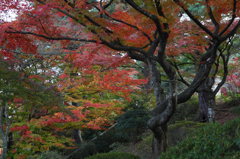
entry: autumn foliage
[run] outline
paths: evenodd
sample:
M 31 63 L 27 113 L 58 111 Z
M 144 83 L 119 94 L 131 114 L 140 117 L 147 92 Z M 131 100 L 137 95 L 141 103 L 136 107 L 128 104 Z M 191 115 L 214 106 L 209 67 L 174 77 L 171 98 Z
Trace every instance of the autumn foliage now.
M 19 72 L 19 78 L 24 80 L 23 88 L 30 90 L 34 86 L 39 90 L 45 90 L 38 97 L 44 100 L 46 92 L 51 92 L 53 96 L 59 99 L 56 103 L 32 102 L 25 108 L 27 101 L 33 101 L 37 98 L 29 99 L 25 96 L 19 95 L 6 102 L 13 105 L 16 110 L 21 113 L 25 110 L 30 110 L 29 116 L 20 116 L 20 120 L 15 120 L 12 124 L 11 130 L 21 142 L 14 145 L 13 152 L 17 154 L 16 149 L 21 146 L 23 155 L 29 155 L 26 150 L 30 149 L 36 152 L 48 150 L 54 147 L 71 147 L 71 141 L 67 138 L 58 138 L 57 135 L 64 133 L 69 129 L 89 129 L 100 130 L 105 129 L 114 123 L 115 118 L 122 113 L 125 103 L 131 100 L 131 93 L 140 91 L 142 84 L 150 83 L 155 96 L 155 107 L 152 119 L 148 121 L 148 126 L 152 131 L 159 146 L 164 149 L 166 145 L 161 141 L 166 139 L 167 124 L 175 111 L 177 104 L 188 100 L 209 75 L 211 70 L 219 56 L 218 49 L 221 44 L 229 40 L 237 31 L 240 25 L 240 3 L 236 0 L 205 0 L 200 1 L 188 0 L 167 0 L 163 1 L 157 0 L 152 1 L 134 0 L 117 1 L 107 0 L 27 0 L 5 0 L 0 4 L 0 8 L 2 12 L 13 11 L 18 15 L 15 21 L 7 22 L 2 19 L 0 31 L 0 59 L 10 65 L 12 71 Z M 145 79 L 138 79 L 138 72 L 133 67 L 139 60 L 149 68 Z M 189 79 L 183 91 L 178 92 L 177 81 L 183 81 L 184 77 Z M 185 65 L 190 65 L 191 75 L 181 76 L 181 71 L 185 69 Z M 229 75 L 228 80 L 239 86 L 239 81 L 233 81 Z M 190 64 L 184 60 L 191 58 Z M 234 80 L 237 75 L 232 73 Z

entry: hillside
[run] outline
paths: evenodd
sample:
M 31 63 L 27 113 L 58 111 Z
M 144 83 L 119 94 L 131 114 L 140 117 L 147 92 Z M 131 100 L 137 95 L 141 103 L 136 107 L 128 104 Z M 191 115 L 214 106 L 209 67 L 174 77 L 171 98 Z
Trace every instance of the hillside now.
M 173 124 L 169 125 L 168 139 L 170 148 L 173 146 L 177 145 L 187 137 L 197 128 L 206 127 L 208 126 L 208 124 L 202 123 L 197 122 L 189 120 L 180 120 L 182 121 L 177 121 Z M 116 144 L 114 151 L 118 151 L 131 153 L 141 157 L 143 159 L 151 159 L 151 144 L 152 138 L 151 133 L 152 132 L 148 131 L 141 136 L 142 140 L 138 142 L 134 143 Z M 240 117 L 240 100 L 234 100 L 234 101 L 218 103 L 215 109 L 216 114 L 215 117 L 215 122 L 218 123 L 223 124 Z M 198 114 L 192 114 L 190 115 L 194 117 Z

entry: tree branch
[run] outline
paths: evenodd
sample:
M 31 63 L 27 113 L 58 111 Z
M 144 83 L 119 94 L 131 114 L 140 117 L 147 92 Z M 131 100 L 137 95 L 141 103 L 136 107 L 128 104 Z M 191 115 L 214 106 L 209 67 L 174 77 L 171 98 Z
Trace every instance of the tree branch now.
M 132 0 L 125 0 L 126 2 L 136 10 L 147 17 L 151 19 L 155 24 L 157 28 L 159 33 L 161 34 L 163 32 L 162 27 L 158 18 L 157 17 L 157 16 L 151 14 L 141 8 Z
M 226 35 L 222 37 L 221 37 L 220 41 L 224 41 L 235 34 L 238 29 L 239 29 L 240 25 L 240 21 L 239 19 L 235 27 Z
M 190 85 L 183 77 L 176 63 L 175 62 L 172 64 L 175 68 L 175 70 L 176 70 L 178 75 L 180 79 L 179 81 L 180 81 L 187 86 L 191 86 Z
M 227 26 L 221 31 L 220 36 L 224 34 L 233 23 L 236 17 L 236 10 L 237 4 L 237 0 L 234 0 L 233 5 L 233 10 L 232 17 Z
M 96 40 L 92 40 L 82 39 L 67 37 L 51 37 L 41 34 L 33 33 L 33 32 L 17 31 L 6 31 L 6 33 L 13 34 L 24 34 L 31 35 L 43 38 L 49 40 L 65 40 L 76 41 L 87 42 L 98 43 L 98 41 Z
M 223 53 L 220 54 L 220 58 L 221 57 L 223 62 L 223 66 L 224 72 L 223 77 L 220 83 L 218 83 L 218 84 L 214 91 L 212 92 L 216 95 L 220 89 L 226 81 L 228 73 L 228 65 L 230 54 L 231 56 L 231 52 L 230 50 L 233 44 L 231 41 L 229 45 L 226 50 L 228 55 L 224 56 Z M 221 51 L 224 52 L 222 51 L 226 51 L 224 50 Z
M 184 7 L 184 5 L 179 1 L 181 0 L 174 0 L 175 3 L 182 8 L 185 12 L 190 18 L 190 19 L 194 21 L 195 23 L 196 24 L 204 31 L 213 38 L 215 38 L 213 39 L 219 38 L 217 37 L 207 28 L 191 13 L 188 9 Z
M 215 27 L 214 34 L 217 35 L 219 31 L 219 27 L 220 27 L 218 22 L 216 20 L 213 14 L 211 7 L 209 5 L 209 0 L 205 0 L 208 13 L 209 16 L 211 20 Z
M 147 35 L 144 31 L 140 29 L 136 26 L 128 23 L 122 20 L 121 20 L 114 18 L 107 14 L 105 14 L 106 16 L 117 22 L 122 23 L 137 30 L 138 31 L 140 31 L 151 43 L 152 41 L 152 40 L 149 35 Z

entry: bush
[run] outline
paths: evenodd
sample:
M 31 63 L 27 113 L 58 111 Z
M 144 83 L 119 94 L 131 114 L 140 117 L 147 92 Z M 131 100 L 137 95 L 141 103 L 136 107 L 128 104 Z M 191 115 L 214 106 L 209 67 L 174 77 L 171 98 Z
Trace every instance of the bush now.
M 149 112 L 146 108 L 142 107 L 136 107 L 126 111 L 126 113 L 122 114 L 117 120 L 117 125 L 112 129 L 103 135 L 98 137 L 97 139 L 93 141 L 95 143 L 97 151 L 102 153 L 103 152 L 107 152 L 111 150 L 116 142 L 122 143 L 135 142 L 140 140 L 141 138 L 142 133 L 144 133 L 147 129 L 147 122 L 149 118 Z
M 96 147 L 94 143 L 90 142 L 86 142 L 88 143 L 83 143 L 80 145 L 79 146 L 78 150 L 79 149 L 76 153 L 75 150 L 77 149 L 73 149 L 69 151 L 67 151 L 69 156 L 70 155 L 71 155 L 71 159 L 82 159 L 86 157 L 90 156 L 97 153 Z
M 192 133 L 196 128 L 202 127 L 207 123 L 203 123 L 191 121 L 184 120 L 182 121 L 177 121 L 173 124 L 169 125 L 167 134 L 168 138 L 168 145 L 170 146 L 174 146 L 176 145 Z
M 87 159 L 140 159 L 140 158 L 134 155 L 128 153 L 120 152 L 108 152 L 110 153 L 105 153 L 97 154 L 93 156 L 86 158 Z
M 198 129 L 188 137 L 177 145 L 177 146 L 170 148 L 167 152 L 162 154 L 161 159 L 221 159 L 235 159 L 240 158 L 239 149 L 240 151 L 240 118 L 226 123 L 225 125 L 216 124 L 218 123 L 209 124 Z
M 65 157 L 56 152 L 52 151 L 46 151 L 48 152 L 44 152 L 38 155 L 35 155 L 27 159 L 65 159 Z
M 142 140 L 136 143 L 135 142 L 127 143 L 115 143 L 114 147 L 113 152 L 124 152 L 128 153 L 133 154 L 140 157 L 142 159 L 148 159 L 152 158 L 152 150 L 151 146 L 153 138 L 152 132 L 150 130 L 146 132 L 141 136 L 142 138 Z
M 178 105 L 176 111 L 173 116 L 173 117 L 170 121 L 171 124 L 177 122 L 175 121 L 190 120 L 196 121 L 198 118 L 199 107 L 198 106 L 198 98 L 197 96 L 193 96 L 190 100 L 184 103 Z
M 150 117 L 149 112 L 146 108 L 142 107 L 138 107 L 140 108 L 137 108 L 129 110 L 118 118 L 117 121 L 118 124 L 116 126 L 114 130 L 115 131 L 114 135 L 118 142 L 133 142 L 139 140 L 141 135 L 147 130 L 147 121 L 148 121 Z

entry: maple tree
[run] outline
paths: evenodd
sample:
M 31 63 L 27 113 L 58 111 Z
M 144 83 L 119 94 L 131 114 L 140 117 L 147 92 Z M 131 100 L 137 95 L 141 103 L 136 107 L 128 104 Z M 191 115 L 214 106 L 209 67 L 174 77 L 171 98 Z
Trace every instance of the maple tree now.
M 232 51 L 234 38 L 230 38 L 227 42 L 222 44 L 218 49 L 217 59 L 214 64 L 207 78 L 206 79 L 200 86 L 196 91 L 198 93 L 199 103 L 199 109 L 200 111 L 199 116 L 199 120 L 203 122 L 209 121 L 209 113 L 208 115 L 209 108 L 212 109 L 216 106 L 215 98 L 220 89 L 224 84 L 226 80 L 228 73 L 228 63 L 231 55 L 233 51 Z M 184 44 L 183 52 L 177 56 L 176 57 L 172 57 L 172 62 L 174 67 L 176 68 L 179 78 L 178 80 L 185 86 L 181 86 L 184 87 L 189 86 L 190 81 L 191 81 L 193 76 L 194 70 L 198 67 L 199 63 L 198 56 L 199 58 L 199 52 L 200 51 L 196 50 L 192 53 L 189 53 L 188 49 L 189 47 L 193 50 L 194 50 L 194 46 L 192 49 L 191 46 L 192 44 L 190 42 L 190 46 L 188 44 Z M 204 47 L 205 43 L 201 46 L 199 43 L 199 47 Z M 187 49 L 188 50 L 184 49 L 187 45 Z
M 94 64 L 89 61 L 86 63 L 80 63 L 75 61 L 83 60 L 75 55 L 70 55 L 65 57 L 66 62 L 67 61 L 72 63 L 64 66 L 64 73 L 60 74 L 57 84 L 59 90 L 65 97 L 65 101 L 80 103 L 80 106 L 68 106 L 63 109 L 60 106 L 61 99 L 57 102 L 51 98 L 52 108 L 39 104 L 37 99 L 33 98 L 28 99 L 24 98 L 24 105 L 26 105 L 27 101 L 32 102 L 33 106 L 31 106 L 29 111 L 20 106 L 19 105 L 15 111 L 26 111 L 27 115 L 27 120 L 23 117 L 19 120 L 14 122 L 11 131 L 14 135 L 14 140 L 18 140 L 22 142 L 12 144 L 11 151 L 10 151 L 14 157 L 19 156 L 23 158 L 36 153 L 37 152 L 45 151 L 55 147 L 60 148 L 67 148 L 66 144 L 71 145 L 73 141 L 64 137 L 59 138 L 56 136 L 59 132 L 63 132 L 67 130 L 78 129 L 82 130 L 87 129 L 101 130 L 106 128 L 112 124 L 116 116 L 121 113 L 121 109 L 124 105 L 123 99 L 129 100 L 130 93 L 138 89 L 138 85 L 146 83 L 146 80 L 140 80 L 130 77 L 137 73 L 134 69 L 122 70 L 117 67 L 122 64 L 122 60 L 129 61 L 129 58 L 123 57 L 123 59 L 119 56 L 106 58 L 104 64 L 100 63 L 96 60 L 92 60 Z M 41 65 L 38 66 L 37 62 L 33 60 L 30 64 L 30 68 L 26 67 L 22 70 L 29 73 L 27 81 L 31 80 L 33 83 L 38 82 L 48 84 L 51 79 L 47 76 L 52 75 L 51 70 L 47 70 Z M 38 75 L 34 75 L 35 71 L 30 69 L 35 65 L 37 65 L 36 67 L 41 70 Z M 40 92 L 39 94 L 34 94 L 47 101 L 48 101 L 47 94 L 42 97 Z M 17 60 L 15 58 L 11 59 L 6 62 Z M 51 82 L 50 88 L 53 89 L 53 83 Z M 43 63 L 50 62 L 44 60 Z M 53 58 L 55 63 L 57 59 Z M 29 57 L 28 60 L 32 60 Z M 61 60 L 62 63 L 65 60 Z M 86 55 L 86 57 L 91 55 Z
M 82 50 L 87 43 L 93 43 L 105 46 L 123 54 L 125 53 L 133 59 L 141 61 L 147 64 L 149 68 L 149 74 L 156 99 L 156 107 L 153 111 L 153 117 L 149 120 L 148 125 L 154 134 L 154 145 L 153 149 L 157 157 L 161 151 L 166 150 L 166 139 L 167 123 L 173 114 L 178 103 L 182 103 L 188 100 L 209 75 L 213 65 L 217 58 L 217 51 L 221 43 L 225 41 L 230 37 L 234 35 L 240 25 L 239 16 L 239 2 L 235 0 L 228 1 L 224 0 L 217 1 L 213 0 L 198 1 L 186 0 L 161 1 L 159 0 L 149 1 L 135 0 L 116 1 L 108 0 L 110 1 L 66 0 L 28 0 L 30 9 L 23 10 L 17 21 L 3 24 L 1 31 L 1 45 L 5 47 L 0 52 L 6 56 L 11 57 L 12 53 L 9 49 L 21 48 L 22 51 L 27 53 L 36 52 L 37 48 L 32 39 L 39 40 L 60 41 L 63 50 L 76 54 Z M 170 56 L 178 55 L 179 51 L 174 51 L 175 45 L 169 44 L 173 39 L 182 43 L 196 42 L 194 46 L 200 53 L 198 57 L 199 62 L 193 78 L 190 82 L 188 87 L 179 93 L 176 90 L 177 71 L 169 60 Z M 183 35 L 193 35 L 180 40 L 176 39 L 175 30 L 176 24 L 182 24 L 179 14 L 184 13 L 202 32 L 199 39 L 192 30 L 185 30 Z M 161 67 L 163 72 L 167 76 L 169 85 L 168 89 L 164 91 L 161 85 L 161 75 L 157 66 Z M 72 41 L 78 44 L 75 49 L 68 49 Z M 195 10 L 202 10 L 201 14 L 196 14 Z M 199 42 L 205 46 L 199 49 Z M 90 47 L 96 49 L 98 45 Z M 15 40 L 21 38 L 21 42 Z M 201 5 L 199 9 L 196 4 Z M 83 62 L 79 60 L 79 65 Z
M 121 99 L 116 100 L 117 96 L 130 100 L 129 95 L 132 92 L 138 89 L 138 85 L 144 84 L 146 80 L 142 80 L 134 79 L 133 77 L 137 72 L 133 69 L 124 70 L 118 67 L 127 62 L 132 63 L 129 58 L 122 56 L 117 53 L 114 57 L 113 54 L 108 55 L 106 51 L 110 52 L 113 50 L 109 50 L 99 45 L 98 52 L 82 51 L 83 57 L 76 54 L 65 56 L 65 59 L 60 61 L 62 62 L 66 61 L 71 63 L 68 67 L 64 65 L 64 73 L 59 75 L 58 86 L 59 91 L 65 95 L 65 100 L 82 104 L 79 107 L 71 106 L 66 107 L 64 111 L 70 112 L 71 115 L 61 112 L 57 112 L 52 115 L 46 115 L 52 113 L 46 110 L 47 107 L 36 107 L 36 99 L 31 99 L 35 105 L 29 113 L 31 114 L 27 121 L 23 121 L 15 122 L 11 130 L 14 134 L 14 139 L 22 142 L 14 144 L 11 151 L 13 156 L 23 158 L 38 152 L 48 150 L 54 147 L 65 148 L 64 144 L 73 142 L 72 141 L 63 137 L 59 138 L 55 137 L 57 132 L 73 129 L 97 129 L 95 130 L 106 128 L 112 123 L 117 114 L 121 113 L 121 109 L 124 105 Z M 31 80 L 42 83 L 52 83 L 52 79 L 47 76 L 56 76 L 53 71 L 48 69 L 46 70 L 42 65 L 51 61 L 38 57 L 43 60 L 43 63 L 39 65 L 37 61 L 33 60 L 30 64 L 26 61 L 31 60 L 26 53 L 14 51 L 13 56 L 7 56 L 3 53 L 3 59 L 10 63 L 17 62 L 26 67 L 23 70 L 31 74 L 27 77 Z M 35 64 L 41 71 L 34 75 L 36 70 L 31 73 Z M 28 60 L 21 61 L 15 54 L 18 53 Z M 101 50 L 106 52 L 104 58 L 101 54 Z M 60 59 L 52 57 L 55 61 Z M 88 58 L 87 62 L 82 60 Z M 57 110 L 50 108 L 53 112 Z M 42 99 L 48 100 L 46 97 Z M 88 48 L 86 45 L 84 49 Z M 22 64 L 22 62 L 27 64 Z M 58 105 L 56 101 L 56 106 Z
M 233 53 L 233 44 L 234 38 L 230 38 L 225 44 L 225 45 L 220 46 L 218 50 L 218 56 L 216 61 L 208 77 L 205 81 L 199 88 L 198 92 L 199 98 L 200 116 L 200 120 L 203 121 L 209 121 L 213 119 L 209 119 L 209 114 L 212 108 L 213 109 L 216 105 L 216 99 L 215 99 L 217 94 L 226 81 L 229 73 L 229 64 L 230 58 Z M 220 80 L 219 83 L 215 81 Z M 215 84 L 215 89 L 214 87 Z
M 56 104 L 62 100 L 55 93 L 54 89 L 49 90 L 46 85 L 42 85 L 26 74 L 26 72 L 20 71 L 16 71 L 23 69 L 16 63 L 12 64 L 1 60 L 1 66 L 0 71 L 1 75 L 0 80 L 1 90 L 0 94 L 1 100 L 1 117 L 0 115 L 1 120 L 0 124 L 2 125 L 0 130 L 3 141 L 3 151 L 2 158 L 6 158 L 8 154 L 8 150 L 12 148 L 15 143 L 15 137 L 12 133 L 11 128 L 15 123 L 24 122 L 32 118 L 31 116 L 35 113 L 34 110 L 44 105 L 46 107 L 55 103 Z M 48 100 L 48 98 L 52 98 L 52 100 Z

